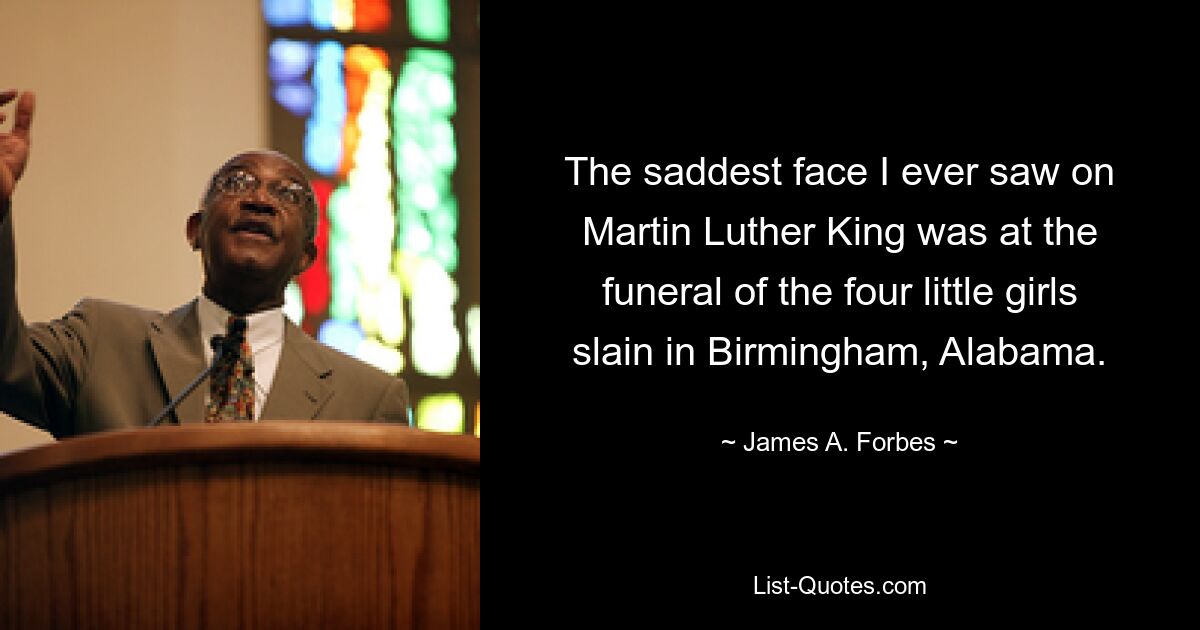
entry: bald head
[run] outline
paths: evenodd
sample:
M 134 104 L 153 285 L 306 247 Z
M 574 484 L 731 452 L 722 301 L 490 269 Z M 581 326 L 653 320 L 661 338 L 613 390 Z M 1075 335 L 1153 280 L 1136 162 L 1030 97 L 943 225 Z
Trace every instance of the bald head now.
M 270 149 L 256 149 L 242 152 L 231 157 L 213 173 L 201 199 L 200 207 L 202 212 L 208 207 L 216 191 L 215 185 L 219 177 L 234 168 L 253 162 L 263 160 L 272 161 L 279 165 L 280 170 L 287 173 L 288 177 L 305 188 L 307 192 L 304 213 L 305 226 L 308 240 L 314 240 L 319 216 L 319 212 L 311 186 L 301 167 L 287 155 Z

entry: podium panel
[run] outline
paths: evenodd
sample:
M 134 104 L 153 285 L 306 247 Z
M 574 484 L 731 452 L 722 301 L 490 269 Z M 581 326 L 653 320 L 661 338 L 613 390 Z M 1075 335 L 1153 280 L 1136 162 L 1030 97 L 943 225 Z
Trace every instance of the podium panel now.
M 477 438 L 436 434 L 389 425 L 307 422 L 170 427 L 116 432 L 71 439 L 0 458 L 0 627 L 206 628 L 479 628 L 479 448 Z

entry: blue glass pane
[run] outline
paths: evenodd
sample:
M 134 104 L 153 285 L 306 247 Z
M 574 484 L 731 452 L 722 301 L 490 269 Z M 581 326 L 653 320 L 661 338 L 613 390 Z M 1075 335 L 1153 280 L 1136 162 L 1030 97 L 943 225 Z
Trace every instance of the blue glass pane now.
M 317 29 L 324 30 L 331 30 L 333 27 L 332 19 L 334 11 L 334 0 L 311 0 L 311 14 L 310 21 L 312 26 Z
M 313 49 L 310 43 L 284 39 L 275 39 L 269 47 L 268 60 L 269 76 L 273 81 L 280 82 L 302 79 L 313 62 Z
M 303 26 L 308 22 L 308 0 L 263 0 L 262 5 L 263 14 L 266 21 L 271 27 L 286 27 Z
M 328 122 L 324 123 L 315 120 L 308 123 L 305 139 L 305 160 L 313 170 L 327 177 L 331 177 L 336 174 L 341 161 L 342 143 L 342 127 L 340 121 Z
M 327 320 L 319 329 L 318 338 L 321 342 L 351 356 L 355 355 L 359 345 L 365 337 L 357 324 L 343 322 L 336 320 Z
M 286 83 L 275 86 L 274 97 L 276 101 L 294 115 L 298 117 L 307 117 L 311 110 L 313 101 L 313 92 L 311 87 L 304 83 Z

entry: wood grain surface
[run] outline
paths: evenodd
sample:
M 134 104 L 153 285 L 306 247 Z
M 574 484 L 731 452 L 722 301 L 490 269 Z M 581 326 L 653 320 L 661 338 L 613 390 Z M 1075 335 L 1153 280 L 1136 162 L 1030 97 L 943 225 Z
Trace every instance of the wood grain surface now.
M 460 436 L 442 436 L 400 428 L 302 423 L 296 426 L 180 427 L 99 435 L 16 453 L 25 460 L 0 462 L 0 535 L 0 628 L 479 628 L 479 504 L 478 439 Z

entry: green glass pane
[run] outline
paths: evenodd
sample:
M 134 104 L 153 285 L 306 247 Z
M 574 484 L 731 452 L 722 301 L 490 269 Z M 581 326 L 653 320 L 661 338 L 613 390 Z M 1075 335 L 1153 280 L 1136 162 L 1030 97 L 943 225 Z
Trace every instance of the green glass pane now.
M 407 4 L 410 28 L 415 38 L 442 43 L 449 39 L 449 12 L 447 0 L 409 0 Z
M 420 428 L 433 431 L 452 433 L 462 433 L 464 429 L 464 405 L 459 395 L 452 393 L 441 393 L 428 395 L 419 400 L 416 406 L 416 425 Z

